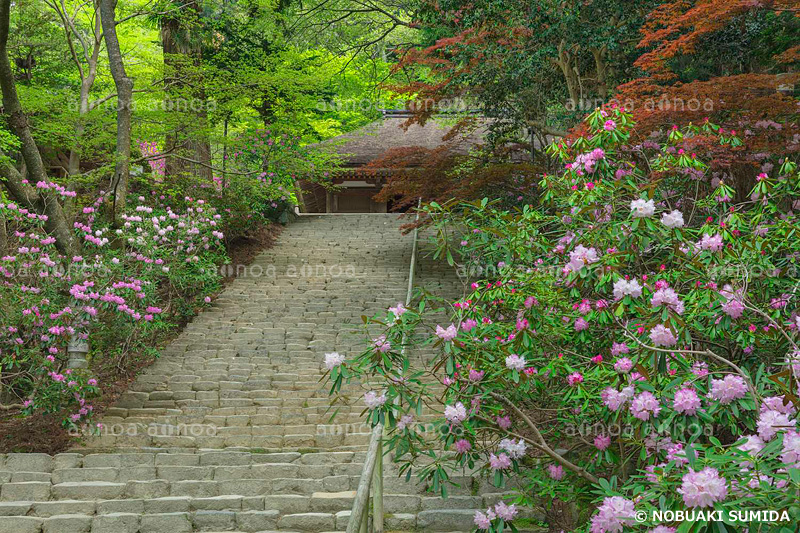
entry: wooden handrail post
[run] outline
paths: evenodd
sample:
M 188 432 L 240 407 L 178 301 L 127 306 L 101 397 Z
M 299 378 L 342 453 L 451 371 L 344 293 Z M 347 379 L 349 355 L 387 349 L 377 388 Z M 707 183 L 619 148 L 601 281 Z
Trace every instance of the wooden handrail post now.
M 377 454 L 377 462 L 374 469 L 373 492 L 373 533 L 384 533 L 384 503 L 383 498 L 384 494 L 383 487 L 383 444 L 381 439 L 378 444 Z
M 367 506 L 365 507 L 361 517 L 359 533 L 368 533 L 369 515 L 369 496 L 367 499 Z
M 375 470 L 376 460 L 382 460 L 382 457 L 378 458 L 379 449 L 383 436 L 383 424 L 378 424 L 373 428 L 368 450 L 364 464 L 364 467 L 354 501 L 346 533 L 366 533 L 366 527 L 368 522 L 370 490 Z
M 372 496 L 373 516 L 373 533 L 384 533 L 384 512 L 383 455 L 383 424 L 378 424 L 373 429 L 367 453 L 347 528 L 346 533 L 368 533 L 370 496 Z M 410 305 L 412 299 L 413 291 L 418 238 L 418 228 L 414 228 L 413 236 L 412 253 L 410 264 L 408 284 L 405 305 Z M 400 350 L 405 354 L 406 346 L 406 335 L 404 332 Z M 418 200 L 418 209 L 415 220 L 419 222 L 419 211 L 422 199 Z

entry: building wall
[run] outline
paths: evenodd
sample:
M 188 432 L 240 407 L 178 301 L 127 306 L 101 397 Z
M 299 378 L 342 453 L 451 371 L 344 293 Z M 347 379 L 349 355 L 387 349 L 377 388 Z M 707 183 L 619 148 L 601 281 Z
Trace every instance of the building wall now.
M 380 190 L 380 185 L 348 187 L 345 181 L 341 190 L 334 192 L 328 191 L 319 184 L 302 183 L 304 207 L 303 212 L 312 213 L 387 213 L 387 202 L 377 202 L 372 199 Z

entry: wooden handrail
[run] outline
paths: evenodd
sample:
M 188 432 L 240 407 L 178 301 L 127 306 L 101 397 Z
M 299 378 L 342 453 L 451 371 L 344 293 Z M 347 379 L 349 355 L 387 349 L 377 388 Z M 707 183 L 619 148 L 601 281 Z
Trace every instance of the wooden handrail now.
M 373 471 L 378 460 L 382 462 L 382 456 L 378 459 L 378 453 L 383 436 L 383 424 L 378 424 L 373 429 L 368 450 L 356 495 L 346 533 L 364 533 L 368 519 L 370 487 L 372 482 L 373 475 Z
M 383 476 L 383 424 L 379 423 L 373 428 L 367 453 L 347 528 L 345 533 L 368 533 L 369 523 L 369 502 L 371 489 L 374 485 L 373 500 L 373 533 L 384 533 Z M 410 263 L 408 285 L 405 303 L 407 307 L 412 301 L 418 239 L 418 227 L 414 228 L 413 234 L 412 253 Z M 406 349 L 406 333 L 404 332 L 401 344 L 401 353 L 404 354 Z M 418 204 L 415 222 L 419 222 L 419 209 L 421 205 L 421 197 Z

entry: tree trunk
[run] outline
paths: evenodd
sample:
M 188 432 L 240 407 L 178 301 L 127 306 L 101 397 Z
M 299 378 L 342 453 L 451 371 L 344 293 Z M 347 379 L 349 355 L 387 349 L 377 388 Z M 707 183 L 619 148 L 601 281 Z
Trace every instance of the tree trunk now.
M 164 107 L 168 115 L 174 123 L 170 123 L 165 138 L 165 152 L 185 155 L 186 145 L 186 139 L 182 130 L 183 122 L 175 120 L 183 112 L 188 111 L 188 106 L 183 105 L 180 90 L 183 86 L 180 73 L 181 67 L 177 57 L 185 53 L 176 42 L 176 36 L 180 30 L 179 20 L 172 18 L 163 18 L 161 22 L 161 35 L 163 58 L 165 69 L 165 84 Z M 174 157 L 167 157 L 165 163 L 165 180 L 177 177 L 187 172 L 187 161 Z
M 8 240 L 6 226 L 6 221 L 4 215 L 0 211 L 0 257 L 8 256 Z
M 556 62 L 561 69 L 564 76 L 570 99 L 576 110 L 582 108 L 579 74 L 577 73 L 573 55 L 565 49 L 566 43 L 562 40 L 558 46 L 558 58 Z
M 79 108 L 79 117 L 75 127 L 76 144 L 70 151 L 67 170 L 69 183 L 67 185 L 67 190 L 74 191 L 76 187 L 75 178 L 80 175 L 81 151 L 81 146 L 84 129 L 84 119 L 89 111 L 89 92 L 94 79 L 90 80 L 84 80 L 81 84 Z M 73 221 L 75 216 L 75 203 L 73 197 L 68 197 L 64 203 L 65 214 L 70 221 Z
M 192 30 L 182 26 L 181 18 L 163 18 L 161 24 L 161 36 L 165 67 L 169 77 L 165 91 L 165 108 L 172 117 L 170 130 L 166 136 L 165 151 L 193 159 L 202 164 L 194 164 L 188 161 L 174 157 L 167 157 L 165 171 L 166 177 L 176 177 L 189 172 L 209 182 L 212 180 L 211 162 L 211 147 L 207 132 L 208 122 L 207 99 L 200 70 L 202 51 L 198 38 L 192 35 Z M 202 11 L 198 0 L 191 0 L 184 5 L 184 9 L 198 12 Z
M 0 85 L 2 89 L 4 112 L 7 116 L 10 129 L 21 141 L 21 151 L 31 182 L 49 182 L 42 158 L 31 132 L 16 91 L 13 72 L 9 63 L 7 47 L 10 22 L 10 0 L 0 0 Z M 77 252 L 77 245 L 58 199 L 51 189 L 35 189 L 25 182 L 20 174 L 11 162 L 0 163 L 0 174 L 13 198 L 19 203 L 41 215 L 46 215 L 45 229 L 56 239 L 56 246 L 62 254 L 69 256 Z
M 600 98 L 605 102 L 605 100 L 608 96 L 608 65 L 606 61 L 606 47 L 604 46 L 600 48 L 591 50 L 595 62 L 596 72 L 596 90 Z
M 133 82 L 126 73 L 116 32 L 115 10 L 116 0 L 100 0 L 100 12 L 109 60 L 109 65 L 117 92 L 117 116 L 116 161 L 114 175 L 111 182 L 113 219 L 115 227 L 122 226 L 122 216 L 125 212 L 130 172 L 131 134 L 131 122 Z

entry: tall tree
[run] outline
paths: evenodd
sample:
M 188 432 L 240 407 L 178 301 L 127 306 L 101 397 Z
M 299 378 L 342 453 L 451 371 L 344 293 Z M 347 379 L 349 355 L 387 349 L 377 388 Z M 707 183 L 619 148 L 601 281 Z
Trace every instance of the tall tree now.
M 114 174 L 111 183 L 113 220 L 116 226 L 121 225 L 126 206 L 126 200 L 130 175 L 131 133 L 131 122 L 133 91 L 133 80 L 127 75 L 124 65 L 116 29 L 116 19 L 115 14 L 116 0 L 100 0 L 100 10 L 102 25 L 105 37 L 110 69 L 113 77 L 117 93 L 117 126 L 115 164 Z
M 171 131 L 167 132 L 166 149 L 172 156 L 167 158 L 166 169 L 167 176 L 178 176 L 190 170 L 196 174 L 210 180 L 211 150 L 207 132 L 208 120 L 202 63 L 202 42 L 205 29 L 201 15 L 202 9 L 198 0 L 190 0 L 179 5 L 168 2 L 167 8 L 160 17 L 161 33 L 165 71 L 165 107 L 170 118 Z M 194 165 L 190 164 L 191 159 L 197 161 Z
M 45 0 L 46 4 L 56 13 L 62 25 L 71 60 L 75 66 L 80 79 L 79 104 L 79 116 L 75 128 L 75 144 L 70 151 L 67 171 L 70 176 L 80 175 L 81 151 L 82 139 L 85 128 L 86 116 L 91 109 L 90 98 L 90 93 L 96 79 L 103 39 L 103 32 L 100 20 L 99 7 L 99 1 L 95 0 L 87 4 L 82 4 L 70 11 L 64 0 Z M 88 30 L 82 27 L 80 20 L 84 16 L 89 19 Z M 88 8 L 89 13 L 83 12 Z
M 35 212 L 47 217 L 45 224 L 47 231 L 55 238 L 58 249 L 65 255 L 71 255 L 77 251 L 77 245 L 61 205 L 52 188 L 46 187 L 34 188 L 29 185 L 28 181 L 47 184 L 49 181 L 42 158 L 35 140 L 32 134 L 18 96 L 13 72 L 10 64 L 7 47 L 9 34 L 11 0 L 0 0 L 0 85 L 2 89 L 4 113 L 7 118 L 10 130 L 19 139 L 21 152 L 30 178 L 25 180 L 9 159 L 0 154 L 0 174 L 10 194 L 16 201 Z

